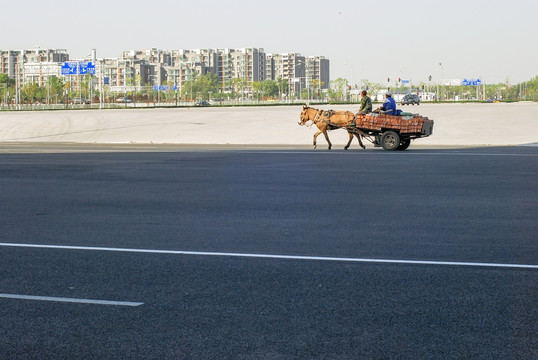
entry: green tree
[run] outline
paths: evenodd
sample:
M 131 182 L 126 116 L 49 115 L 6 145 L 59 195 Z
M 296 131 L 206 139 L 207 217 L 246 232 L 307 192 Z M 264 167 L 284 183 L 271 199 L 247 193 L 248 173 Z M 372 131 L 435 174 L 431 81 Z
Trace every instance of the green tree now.
M 9 102 L 9 101 L 11 97 L 15 92 L 14 86 L 15 82 L 14 80 L 9 78 L 7 74 L 0 73 L 0 102 Z
M 23 86 L 22 91 L 23 99 L 23 103 L 31 103 L 36 101 L 37 99 L 38 91 L 39 87 L 37 83 L 30 83 Z
M 315 79 L 312 80 L 313 98 L 318 98 L 318 99 L 322 97 L 322 89 L 321 89 L 324 84 L 321 80 Z
M 4 83 L 8 85 L 9 86 L 14 85 L 15 82 L 14 79 L 10 79 L 7 74 L 1 73 L 0 74 L 0 83 Z
M 192 91 L 196 94 L 200 94 L 202 99 L 209 99 L 209 93 L 217 94 L 219 87 L 219 81 L 217 75 L 211 73 L 206 74 L 198 76 L 194 82 L 193 85 L 194 90 Z
M 276 81 L 268 79 L 261 82 L 261 91 L 264 97 L 267 98 L 273 98 L 278 97 L 279 93 L 279 89 L 277 81 Z
M 189 79 L 191 80 L 186 81 L 183 83 L 181 92 L 182 94 L 182 98 L 190 100 L 193 100 L 194 98 L 193 94 L 195 94 L 194 81 L 195 83 L 194 79 Z
M 260 97 L 260 93 L 262 88 L 262 82 L 257 81 L 253 81 L 252 83 L 251 81 L 251 85 L 253 92 L 254 97 L 259 101 Z
M 538 76 L 535 76 L 535 77 L 526 82 L 523 88 L 525 89 L 525 99 L 529 100 L 536 101 L 538 97 Z
M 276 81 L 278 89 L 279 89 L 279 97 L 282 98 L 284 93 L 289 95 L 289 81 L 288 79 L 278 78 Z
M 232 95 L 236 95 L 232 97 L 236 98 L 243 97 L 243 91 L 245 87 L 246 83 L 246 80 L 241 78 L 235 78 L 233 79 L 232 80 L 232 89 L 233 87 Z
M 349 83 L 347 79 L 341 78 L 337 78 L 336 80 L 332 81 L 331 82 L 331 86 L 329 90 L 329 96 L 332 100 L 341 101 L 345 101 L 344 96 L 347 92 L 347 89 L 349 89 Z
M 50 98 L 54 100 L 54 102 L 57 102 L 59 98 L 60 99 L 62 99 L 64 86 L 65 86 L 64 79 L 56 76 L 52 76 L 48 78 L 48 83 Z

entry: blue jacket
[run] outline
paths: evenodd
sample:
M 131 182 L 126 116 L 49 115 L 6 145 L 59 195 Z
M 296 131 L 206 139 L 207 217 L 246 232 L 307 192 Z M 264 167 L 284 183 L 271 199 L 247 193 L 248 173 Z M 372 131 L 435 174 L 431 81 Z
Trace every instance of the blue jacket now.
M 391 97 L 387 97 L 383 103 L 383 106 L 387 114 L 396 114 L 396 104 L 395 100 Z

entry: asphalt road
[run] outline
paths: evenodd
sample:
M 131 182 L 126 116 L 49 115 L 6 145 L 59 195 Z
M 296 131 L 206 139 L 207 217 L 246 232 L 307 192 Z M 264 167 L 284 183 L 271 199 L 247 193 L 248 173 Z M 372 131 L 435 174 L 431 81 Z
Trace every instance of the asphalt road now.
M 377 149 L 345 151 L 307 150 L 199 150 L 132 152 L 0 154 L 0 359 L 538 359 L 537 277 L 538 273 L 538 147 L 506 147 L 461 149 L 427 149 L 387 152 Z

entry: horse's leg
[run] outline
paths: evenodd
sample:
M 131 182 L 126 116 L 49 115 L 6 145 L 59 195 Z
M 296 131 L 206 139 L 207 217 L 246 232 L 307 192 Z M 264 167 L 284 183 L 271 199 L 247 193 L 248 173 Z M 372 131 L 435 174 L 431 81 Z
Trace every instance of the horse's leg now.
M 347 144 L 344 148 L 344 150 L 347 150 L 349 148 L 353 138 L 353 133 L 349 132 L 348 131 L 349 139 L 349 140 Z
M 316 125 L 318 129 L 318 132 L 314 135 L 313 144 L 315 150 L 317 147 L 317 137 L 322 133 L 324 133 L 326 138 L 327 138 L 326 131 L 327 128 L 326 125 L 320 122 L 319 121 Z
M 322 133 L 321 129 L 319 132 L 318 130 L 317 134 L 316 132 L 313 138 L 313 146 L 315 150 L 317 147 L 317 139 L 318 135 Z
M 327 130 L 323 131 L 323 133 L 325 137 L 328 144 L 328 150 L 331 150 L 332 146 L 332 144 L 329 139 L 327 131 L 325 131 Z
M 362 149 L 365 149 L 365 147 L 362 142 L 361 137 L 361 135 L 357 134 L 354 135 L 357 137 L 357 138 Z

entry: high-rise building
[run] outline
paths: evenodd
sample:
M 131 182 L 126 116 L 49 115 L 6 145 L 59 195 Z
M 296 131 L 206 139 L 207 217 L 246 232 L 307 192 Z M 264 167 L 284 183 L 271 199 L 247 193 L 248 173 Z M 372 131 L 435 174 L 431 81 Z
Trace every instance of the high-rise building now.
M 253 83 L 267 80 L 284 80 L 287 84 L 287 93 L 296 94 L 307 88 L 312 91 L 329 88 L 329 60 L 321 56 L 306 57 L 296 53 L 266 54 L 263 48 L 170 50 L 152 48 L 143 50 L 124 50 L 119 58 L 97 59 L 96 50 L 92 51 L 91 58 L 85 59 L 95 62 L 96 74 L 94 83 L 107 86 L 112 92 L 139 91 L 144 87 L 167 85 L 181 91 L 184 85 L 200 75 L 215 74 L 220 84 L 222 92 L 241 92 L 247 96 L 253 93 Z M 66 76 L 69 83 L 76 84 L 80 80 L 72 75 L 62 75 L 61 70 L 62 63 L 70 60 L 67 51 L 63 49 L 35 49 L 33 50 L 0 50 L 0 73 L 5 73 L 19 84 L 31 82 L 43 86 L 49 76 Z
M 18 76 L 22 76 L 23 72 L 24 64 L 29 63 L 35 64 L 38 63 L 59 63 L 69 61 L 69 55 L 65 49 L 43 49 L 38 48 L 30 50 L 0 50 L 0 73 L 7 74 L 9 78 L 14 79 Z M 46 69 L 48 75 L 48 70 L 51 69 L 51 66 L 41 66 L 41 71 Z M 51 70 L 50 72 L 54 75 L 59 75 L 59 69 L 58 72 Z

